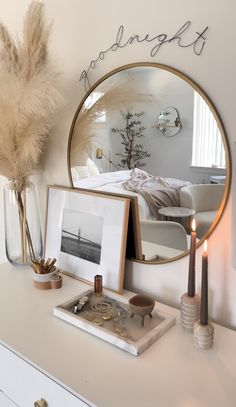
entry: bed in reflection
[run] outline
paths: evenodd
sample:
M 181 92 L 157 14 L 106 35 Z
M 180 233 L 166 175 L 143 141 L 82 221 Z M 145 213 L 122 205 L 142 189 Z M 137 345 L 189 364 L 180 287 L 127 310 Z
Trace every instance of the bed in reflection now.
M 120 193 L 130 195 L 137 195 L 137 193 L 129 191 L 124 188 L 123 183 L 131 179 L 131 171 L 129 170 L 101 173 L 98 170 L 97 174 L 91 174 L 91 172 L 86 172 L 86 177 L 84 176 L 85 172 L 81 172 L 81 167 L 72 167 L 72 175 L 73 183 L 74 187 L 85 189 L 89 189 L 113 193 Z M 138 195 L 139 214 L 140 218 L 151 219 L 151 214 L 148 205 L 144 198 L 140 195 Z
M 220 184 L 204 184 L 192 185 L 190 182 L 173 178 L 167 178 L 151 175 L 144 171 L 136 168 L 132 170 L 121 170 L 112 172 L 100 173 L 95 163 L 89 157 L 86 166 L 77 166 L 72 168 L 73 185 L 76 187 L 119 194 L 135 195 L 138 199 L 139 212 L 141 231 L 143 252 L 147 260 L 154 260 L 175 257 L 186 251 L 189 247 L 189 225 L 184 217 L 178 217 L 164 218 L 159 214 L 159 210 L 164 207 L 169 209 L 173 208 L 192 209 L 198 226 L 197 231 L 197 236 L 199 240 L 208 230 L 217 215 L 217 211 L 223 197 L 224 189 L 224 185 Z M 188 221 L 192 218 L 188 215 Z
M 140 219 L 145 219 L 160 220 L 161 216 L 158 211 L 163 207 L 175 207 L 180 206 L 180 189 L 185 186 L 191 186 L 190 182 L 180 180 L 172 178 L 165 178 L 151 175 L 144 171 L 136 168 L 132 170 L 124 170 L 99 174 L 99 169 L 95 170 L 95 165 L 90 158 L 89 163 L 84 169 L 82 166 L 73 167 L 72 170 L 73 186 L 80 188 L 84 188 L 115 193 L 120 193 L 130 195 L 134 194 L 138 197 L 139 213 Z

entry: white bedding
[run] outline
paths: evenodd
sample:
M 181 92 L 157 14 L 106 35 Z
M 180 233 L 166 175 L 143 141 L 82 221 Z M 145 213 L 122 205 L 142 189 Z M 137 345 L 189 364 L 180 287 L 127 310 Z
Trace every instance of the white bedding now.
M 125 170 L 119 171 L 114 172 L 104 173 L 79 180 L 73 181 L 73 185 L 76 187 L 108 192 L 115 193 L 115 194 L 119 193 L 129 195 L 134 195 L 138 197 L 139 212 L 140 218 L 145 219 L 152 219 L 152 217 L 147 203 L 141 195 L 131 191 L 126 190 L 122 185 L 124 181 L 131 179 L 131 170 Z
M 129 195 L 134 195 L 138 197 L 139 215 L 141 219 L 145 219 L 154 220 L 158 219 L 158 209 L 155 213 L 152 209 L 152 205 L 150 205 L 150 199 L 140 190 L 139 194 L 138 187 L 135 192 L 131 190 L 127 189 L 127 185 L 143 182 L 143 179 L 148 179 L 144 181 L 148 188 L 150 182 L 150 193 L 154 191 L 158 196 L 158 189 L 160 189 L 160 193 L 163 193 L 162 189 L 157 187 L 155 183 L 157 178 L 160 178 L 164 183 L 168 185 L 169 191 L 175 193 L 177 189 L 186 184 L 186 185 L 191 183 L 179 180 L 170 178 L 152 177 L 143 170 L 136 169 L 134 170 L 126 170 L 111 172 L 107 173 L 103 173 L 78 180 L 72 180 L 75 187 L 95 190 L 100 191 L 110 192 L 115 194 L 119 193 Z M 133 176 L 132 178 L 131 176 L 132 171 L 134 171 Z M 170 206 L 165 204 L 161 204 L 165 206 Z M 176 205 L 169 205 L 172 206 L 178 206 Z M 149 181 L 149 177 L 152 179 Z

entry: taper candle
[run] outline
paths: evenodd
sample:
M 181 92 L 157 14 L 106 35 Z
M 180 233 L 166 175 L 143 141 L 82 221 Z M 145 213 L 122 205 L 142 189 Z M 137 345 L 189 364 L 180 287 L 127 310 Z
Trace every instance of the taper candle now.
M 204 243 L 204 248 L 202 258 L 202 276 L 201 293 L 201 297 L 200 316 L 200 322 L 203 326 L 208 324 L 208 261 L 207 244 L 207 240 L 205 240 Z
M 191 225 L 191 240 L 190 249 L 189 266 L 188 285 L 188 296 L 193 297 L 195 294 L 195 266 L 196 246 L 196 222 L 194 218 Z

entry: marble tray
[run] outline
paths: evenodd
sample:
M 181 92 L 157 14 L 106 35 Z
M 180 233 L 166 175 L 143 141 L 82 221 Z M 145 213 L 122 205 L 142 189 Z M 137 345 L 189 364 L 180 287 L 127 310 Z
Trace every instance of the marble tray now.
M 114 293 L 105 291 L 103 295 L 98 297 L 94 294 L 92 290 L 88 290 L 82 294 L 64 303 L 54 307 L 53 314 L 59 318 L 110 343 L 136 356 L 144 351 L 160 337 L 171 327 L 175 324 L 175 318 L 171 315 L 158 310 L 157 302 L 152 312 L 152 318 L 145 316 L 144 326 L 142 326 L 142 319 L 138 316 L 131 317 L 131 311 L 130 311 L 127 298 L 118 295 Z M 91 305 L 104 302 L 110 304 L 110 310 L 106 313 L 97 312 L 91 309 Z M 83 296 L 88 296 L 90 301 L 76 314 L 73 313 L 74 307 Z M 108 314 L 113 317 L 109 320 L 104 320 L 103 316 Z

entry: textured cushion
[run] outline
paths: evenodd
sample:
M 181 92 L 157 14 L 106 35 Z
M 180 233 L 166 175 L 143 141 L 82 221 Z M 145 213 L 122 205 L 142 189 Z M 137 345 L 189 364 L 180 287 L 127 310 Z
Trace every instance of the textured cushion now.
M 90 177 L 91 176 L 95 176 L 100 174 L 99 170 L 95 163 L 88 157 L 87 160 L 87 165 L 85 166 L 79 165 L 81 166 L 76 166 L 71 168 L 72 178 L 74 182 L 78 181 L 84 178 Z
M 94 162 L 88 157 L 87 162 L 87 167 L 89 175 L 92 176 L 99 175 L 100 173 L 100 172 L 98 168 Z
M 90 176 L 88 169 L 86 166 L 76 166 L 71 168 L 72 180 L 75 182 L 83 178 L 86 178 Z

